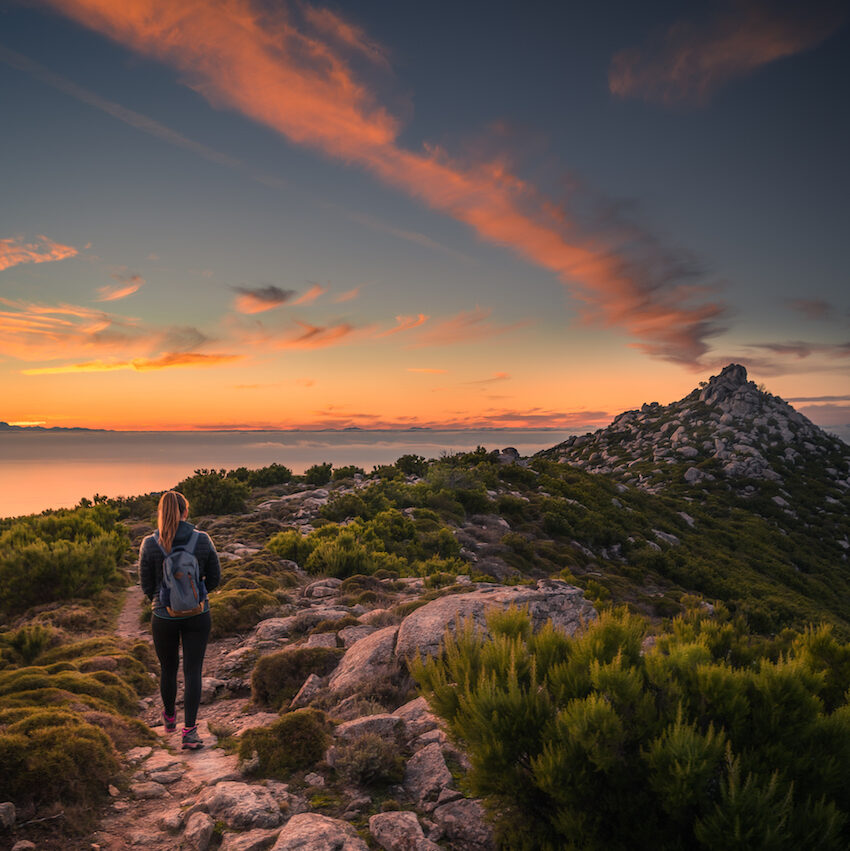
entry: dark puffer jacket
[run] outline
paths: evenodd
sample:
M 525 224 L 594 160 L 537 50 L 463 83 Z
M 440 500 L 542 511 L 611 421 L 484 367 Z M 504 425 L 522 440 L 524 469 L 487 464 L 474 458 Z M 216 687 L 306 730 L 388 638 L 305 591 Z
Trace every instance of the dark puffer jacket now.
M 159 603 L 159 591 L 162 580 L 164 555 L 153 535 L 143 538 L 140 548 L 140 584 L 145 595 L 151 600 L 157 599 L 152 613 L 158 617 L 171 618 L 165 607 Z M 220 562 L 213 542 L 205 532 L 200 531 L 194 554 L 199 564 L 201 578 L 207 591 L 215 589 L 220 581 Z M 181 520 L 172 545 L 182 545 L 188 542 L 195 528 L 192 524 Z M 204 611 L 209 611 L 209 602 L 206 598 Z

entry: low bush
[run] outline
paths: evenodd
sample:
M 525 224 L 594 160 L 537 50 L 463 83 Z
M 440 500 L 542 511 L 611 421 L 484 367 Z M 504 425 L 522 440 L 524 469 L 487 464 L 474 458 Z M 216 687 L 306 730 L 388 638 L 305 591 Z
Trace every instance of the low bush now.
M 45 515 L 26 517 L 1 526 L 0 541 L 0 613 L 18 614 L 35 605 L 95 596 L 109 585 L 122 581 L 117 569 L 129 550 L 129 538 L 117 519 L 117 512 L 103 504 L 94 507 L 60 511 Z
M 363 468 L 353 465 L 349 465 L 336 468 L 333 470 L 332 479 L 335 482 L 342 481 L 346 479 L 351 479 L 358 475 L 362 476 L 366 474 Z
M 388 740 L 372 733 L 367 733 L 337 746 L 334 765 L 339 774 L 348 782 L 361 786 L 372 787 L 401 783 L 404 773 L 404 761 L 397 742 Z
M 335 540 L 321 541 L 313 550 L 303 566 L 308 573 L 319 574 L 339 578 L 343 578 L 357 574 L 370 572 L 370 555 L 368 551 L 351 532 L 342 531 Z
M 277 613 L 280 606 L 278 599 L 268 591 L 259 588 L 255 589 L 213 591 L 209 597 L 212 625 L 211 637 L 215 638 L 247 631 L 251 629 L 260 621 Z
M 239 759 L 242 770 L 255 776 L 289 780 L 292 773 L 309 769 L 322 759 L 330 741 L 329 724 L 323 713 L 310 709 L 303 709 L 286 714 L 279 720 L 266 727 L 254 728 L 243 733 L 239 741 Z
M 313 549 L 313 544 L 297 530 L 290 529 L 282 531 L 272 536 L 266 544 L 268 550 L 285 559 L 296 562 L 299 566 L 303 566 Z
M 428 463 L 424 457 L 413 454 L 405 454 L 397 459 L 395 463 L 396 468 L 405 475 L 424 476 L 428 469 Z
M 228 477 L 224 470 L 199 469 L 195 471 L 194 475 L 180 482 L 177 486 L 177 490 L 184 494 L 190 502 L 190 509 L 192 516 L 239 513 L 245 510 L 245 502 L 250 494 L 250 488 L 248 484 L 234 477 Z
M 470 626 L 447 638 L 442 656 L 412 666 L 433 709 L 447 720 L 450 732 L 463 743 L 473 765 L 468 779 L 473 793 L 483 797 L 504 848 L 547 849 L 579 847 L 590 849 L 804 848 L 843 849 L 850 847 L 850 791 L 845 780 L 850 748 L 850 645 L 840 644 L 826 627 L 771 642 L 747 634 L 741 620 L 734 623 L 720 607 L 713 617 L 694 611 L 676 619 L 651 650 L 643 650 L 644 621 L 624 612 L 606 613 L 574 640 L 548 626 L 533 635 L 528 615 L 495 616 L 490 622 L 492 638 L 485 639 Z
M 307 484 L 311 484 L 321 486 L 330 482 L 332 474 L 332 463 L 323 463 L 311 466 L 304 472 L 304 479 Z
M 337 649 L 317 647 L 308 648 L 304 647 L 281 651 L 260 658 L 256 664 L 252 676 L 252 696 L 255 703 L 278 710 L 287 705 L 297 693 L 309 675 L 325 676 L 333 671 L 339 662 L 343 651 Z

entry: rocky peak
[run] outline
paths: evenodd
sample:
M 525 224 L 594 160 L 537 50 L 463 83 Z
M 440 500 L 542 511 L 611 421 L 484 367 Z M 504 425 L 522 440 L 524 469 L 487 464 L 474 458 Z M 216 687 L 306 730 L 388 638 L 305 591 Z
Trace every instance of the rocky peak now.
M 793 477 L 795 471 L 807 470 L 809 477 L 822 468 L 824 482 L 836 488 L 836 497 L 850 497 L 850 447 L 823 431 L 782 399 L 760 389 L 748 378 L 745 366 L 733 363 L 679 401 L 664 406 L 656 402 L 619 414 L 609 426 L 587 435 L 574 437 L 541 454 L 595 473 L 610 474 L 646 490 L 656 491 L 675 481 L 694 485 L 717 480 L 738 480 L 753 490 L 746 480 L 767 480 L 780 484 Z

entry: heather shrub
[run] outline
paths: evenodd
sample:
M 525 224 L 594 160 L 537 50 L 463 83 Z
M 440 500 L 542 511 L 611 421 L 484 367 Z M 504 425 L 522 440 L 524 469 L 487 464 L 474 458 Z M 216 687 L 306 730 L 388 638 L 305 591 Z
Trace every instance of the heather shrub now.
M 297 530 L 291 529 L 282 531 L 272 536 L 266 544 L 266 548 L 277 555 L 294 562 L 302 567 L 313 549 L 313 544 Z
M 398 743 L 381 737 L 373 733 L 367 733 L 337 745 L 334 765 L 339 774 L 347 781 L 356 785 L 370 787 L 400 783 L 404 774 L 404 760 L 399 751 Z
M 353 478 L 357 475 L 364 476 L 365 472 L 362 468 L 354 465 L 349 465 L 336 468 L 333 470 L 332 479 L 335 482 Z
M 395 465 L 404 475 L 424 476 L 428 468 L 428 463 L 423 456 L 412 454 L 405 454 L 396 460 Z
M 359 542 L 353 533 L 344 530 L 333 540 L 321 541 L 311 552 L 304 565 L 304 569 L 309 573 L 341 578 L 360 573 L 366 573 L 370 571 L 370 555 L 365 546 Z
M 0 614 L 18 614 L 35 605 L 76 598 L 92 597 L 108 586 L 121 581 L 117 568 L 128 551 L 129 540 L 123 528 L 117 521 L 117 511 L 102 505 L 94 507 L 60 511 L 45 515 L 26 517 L 0 526 L 0 587 L 4 588 L 0 600 Z
M 504 847 L 521 849 L 585 848 L 589 849 L 770 848 L 846 848 L 850 842 L 850 792 L 845 781 L 850 749 L 850 674 L 846 666 L 850 648 L 833 639 L 828 628 L 807 631 L 791 642 L 784 654 L 748 635 L 741 621 L 732 622 L 722 609 L 713 617 L 690 611 L 659 636 L 653 649 L 642 650 L 645 622 L 624 612 L 607 612 L 573 640 L 548 625 L 534 634 L 526 614 L 510 613 L 490 620 L 492 639 L 486 640 L 470 626 L 446 637 L 441 657 L 412 665 L 432 708 L 447 720 L 450 731 L 464 744 L 473 766 L 468 779 L 473 793 L 483 797 Z
M 239 761 L 243 771 L 254 776 L 289 780 L 292 773 L 309 769 L 322 759 L 330 742 L 329 725 L 323 713 L 312 709 L 302 709 L 287 714 L 269 726 L 250 729 L 243 733 L 239 741 Z
M 306 483 L 321 486 L 330 482 L 332 474 L 332 463 L 323 463 L 314 465 L 305 470 L 304 477 Z
M 248 484 L 234 477 L 228 477 L 224 470 L 199 469 L 195 471 L 194 475 L 180 482 L 176 489 L 185 495 L 190 503 L 190 510 L 194 518 L 201 515 L 238 513 L 245 510 L 245 502 L 250 494 L 250 488 Z
M 307 647 L 281 651 L 260 658 L 255 665 L 252 676 L 252 696 L 255 703 L 277 709 L 287 706 L 310 674 L 325 676 L 333 671 L 341 657 L 343 651 L 331 648 Z
M 212 623 L 211 637 L 215 638 L 251 630 L 260 621 L 277 613 L 280 605 L 278 599 L 268 591 L 260 588 L 246 589 L 214 591 L 210 595 L 209 600 Z

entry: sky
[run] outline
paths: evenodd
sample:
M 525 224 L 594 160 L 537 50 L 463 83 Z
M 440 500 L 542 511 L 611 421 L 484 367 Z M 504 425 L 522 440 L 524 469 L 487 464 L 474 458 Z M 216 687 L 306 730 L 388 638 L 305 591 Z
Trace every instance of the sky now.
M 122 429 L 501 427 L 595 428 L 646 401 L 672 402 L 732 361 L 826 428 L 850 423 L 850 162 L 850 6 L 825 0 L 698 2 L 351 2 L 330 5 L 276 0 L 12 0 L 0 8 L 0 350 L 0 419 L 11 423 Z

